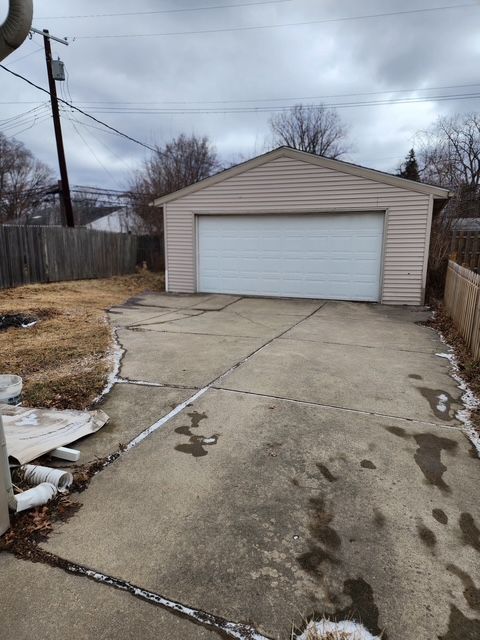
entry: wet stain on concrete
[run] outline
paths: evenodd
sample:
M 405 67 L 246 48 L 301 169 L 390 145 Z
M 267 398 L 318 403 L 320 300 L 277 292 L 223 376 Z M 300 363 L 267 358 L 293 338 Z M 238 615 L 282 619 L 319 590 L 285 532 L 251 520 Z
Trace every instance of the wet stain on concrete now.
M 435 390 L 425 387 L 418 387 L 421 394 L 429 403 L 432 411 L 437 418 L 446 421 L 450 420 L 450 411 L 451 405 L 454 400 L 449 393 L 439 389 Z
M 333 520 L 334 516 L 326 507 L 324 498 L 320 496 L 309 499 L 309 503 L 311 511 L 309 529 L 312 537 L 331 549 L 338 549 L 341 545 L 341 539 L 337 532 L 330 525 Z
M 375 464 L 372 461 L 365 459 L 360 462 L 361 467 L 367 469 L 372 469 L 372 470 L 377 468 Z
M 441 461 L 441 454 L 442 450 L 454 452 L 458 446 L 456 442 L 450 439 L 436 436 L 435 434 L 416 434 L 414 438 L 418 446 L 414 456 L 415 461 L 421 470 L 428 483 L 433 485 L 446 492 L 450 491 L 450 488 L 443 479 L 443 475 L 447 468 Z
M 322 564 L 326 562 L 335 565 L 340 564 L 340 560 L 334 556 L 331 550 L 338 550 L 341 545 L 341 540 L 339 535 L 331 525 L 334 515 L 326 508 L 325 499 L 321 496 L 310 498 L 309 502 L 310 516 L 309 529 L 312 539 L 310 549 L 297 557 L 297 561 L 302 568 L 309 573 L 313 574 L 318 578 L 324 577 L 321 568 Z M 330 549 L 329 551 L 318 544 L 319 543 Z
M 418 535 L 423 544 L 424 544 L 432 550 L 435 546 L 437 541 L 434 532 L 432 531 L 422 523 L 418 521 L 417 525 L 417 529 Z
M 448 564 L 447 569 L 461 580 L 464 587 L 463 595 L 470 608 L 477 611 L 480 611 L 480 589 L 476 587 L 471 577 L 465 572 L 458 567 L 452 564 Z
M 393 426 L 387 426 L 389 427 L 385 427 L 388 432 L 400 438 L 408 438 L 408 435 L 404 428 Z
M 336 610 L 332 618 L 337 621 L 344 620 L 354 620 L 364 625 L 367 630 L 374 635 L 381 635 L 382 640 L 388 640 L 386 632 L 379 628 L 379 611 L 374 599 L 372 587 L 362 577 L 355 579 L 348 579 L 344 581 L 343 593 L 351 598 L 351 605 L 341 610 Z
M 374 522 L 377 528 L 383 528 L 386 524 L 386 518 L 384 514 L 378 509 L 374 507 Z
M 181 426 L 175 429 L 176 433 L 189 437 L 188 443 L 176 445 L 174 450 L 197 457 L 203 457 L 209 454 L 205 447 L 217 444 L 219 436 L 217 433 L 210 436 L 198 435 L 193 433 L 192 430 L 198 428 L 201 421 L 207 419 L 207 414 L 195 411 L 187 414 L 191 420 L 191 426 Z
M 432 510 L 432 515 L 440 524 L 444 525 L 448 524 L 448 518 L 447 514 L 441 509 L 437 508 Z
M 191 428 L 198 428 L 199 425 L 201 421 L 207 419 L 208 416 L 205 412 L 201 413 L 200 413 L 196 411 L 186 414 L 191 418 Z
M 409 374 L 409 376 L 407 376 L 411 379 L 418 380 L 423 380 L 423 377 L 421 375 L 415 374 Z
M 454 605 L 450 603 L 450 613 L 448 629 L 445 635 L 438 636 L 439 640 L 478 640 L 480 637 L 480 619 L 469 619 Z
M 459 523 L 462 533 L 462 539 L 465 545 L 470 546 L 478 552 L 480 552 L 480 531 L 470 513 L 465 512 L 460 515 Z
M 321 567 L 324 562 L 328 562 L 334 565 L 338 565 L 340 562 L 332 553 L 318 546 L 314 546 L 308 551 L 297 557 L 297 561 L 303 570 L 314 575 L 318 578 L 322 578 L 323 574 L 321 570 Z
M 325 465 L 320 463 L 315 464 L 325 479 L 329 482 L 331 483 L 337 481 L 338 479 L 339 478 L 335 477 Z

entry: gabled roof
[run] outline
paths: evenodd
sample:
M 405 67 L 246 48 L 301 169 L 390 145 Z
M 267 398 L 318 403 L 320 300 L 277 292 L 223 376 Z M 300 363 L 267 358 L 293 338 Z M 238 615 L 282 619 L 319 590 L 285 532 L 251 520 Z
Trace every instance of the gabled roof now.
M 282 158 L 288 158 L 301 161 L 325 168 L 360 177 L 399 188 L 432 196 L 439 199 L 448 199 L 451 194 L 447 189 L 398 177 L 388 173 L 368 168 L 340 160 L 335 160 L 283 146 L 229 168 L 184 188 L 156 199 L 153 203 L 154 206 L 159 206 L 186 196 L 277 159 Z

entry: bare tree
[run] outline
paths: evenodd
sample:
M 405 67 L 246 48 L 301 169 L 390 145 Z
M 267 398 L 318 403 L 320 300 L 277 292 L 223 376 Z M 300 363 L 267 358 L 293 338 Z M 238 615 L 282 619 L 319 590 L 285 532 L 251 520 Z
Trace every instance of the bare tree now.
M 163 224 L 162 217 L 157 209 L 150 206 L 151 202 L 157 198 L 180 189 L 208 177 L 220 168 L 216 152 L 207 137 L 187 136 L 183 134 L 169 142 L 162 147 L 158 146 L 155 151 L 145 162 L 143 168 L 134 175 L 129 191 L 131 206 L 134 212 L 142 218 L 153 233 L 160 236 L 163 232 Z
M 274 146 L 286 146 L 303 151 L 335 159 L 339 158 L 349 150 L 346 142 L 348 131 L 336 111 L 323 105 L 313 106 L 298 104 L 287 111 L 276 114 L 270 120 L 270 126 L 273 136 Z
M 430 129 L 419 134 L 420 148 L 421 171 L 423 180 L 436 183 L 455 190 L 467 186 L 478 190 L 480 183 L 480 115 L 476 113 L 466 113 L 447 118 L 440 118 Z
M 51 171 L 46 165 L 34 158 L 33 154 L 20 142 L 13 139 L 9 139 L 0 132 L 0 222 L 15 221 L 27 221 L 40 208 L 46 193 L 53 180 Z
M 431 128 L 418 134 L 420 173 L 422 180 L 451 189 L 456 194 L 444 210 L 433 218 L 429 264 L 429 284 L 435 295 L 440 296 L 443 290 L 444 275 L 451 250 L 452 233 L 458 223 L 458 219 L 469 217 L 480 217 L 480 115 L 476 113 L 467 113 L 438 119 Z

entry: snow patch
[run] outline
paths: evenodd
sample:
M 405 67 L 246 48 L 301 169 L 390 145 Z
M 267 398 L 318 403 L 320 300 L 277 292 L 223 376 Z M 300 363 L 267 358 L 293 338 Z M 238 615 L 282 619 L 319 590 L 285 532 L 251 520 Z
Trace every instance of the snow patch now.
M 448 352 L 444 353 L 435 353 L 437 357 L 446 358 L 451 364 L 450 375 L 457 383 L 458 388 L 463 392 L 461 398 L 464 408 L 456 412 L 455 416 L 464 426 L 464 431 L 476 449 L 480 458 L 480 435 L 475 428 L 471 419 L 472 412 L 476 410 L 480 407 L 480 400 L 474 393 L 466 381 L 462 378 L 458 362 L 453 349 L 447 342 L 444 336 L 439 332 L 440 339 L 448 348 Z
M 111 360 L 112 368 L 107 380 L 106 384 L 99 397 L 95 398 L 94 404 L 98 402 L 101 398 L 109 393 L 114 385 L 119 381 L 119 376 L 121 361 L 125 352 L 125 351 L 121 346 L 118 337 L 117 330 L 115 327 L 112 331 L 113 341 L 113 345 L 107 357 Z
M 380 640 L 379 636 L 373 636 L 362 624 L 351 621 L 345 621 L 335 622 L 328 620 L 311 621 L 305 630 L 300 636 L 296 636 L 296 640 L 322 640 L 322 638 L 338 638 L 338 640 Z
M 440 394 L 438 397 L 438 402 L 436 407 L 438 411 L 445 413 L 448 409 L 447 402 L 448 402 L 448 398 L 449 397 L 444 394 Z

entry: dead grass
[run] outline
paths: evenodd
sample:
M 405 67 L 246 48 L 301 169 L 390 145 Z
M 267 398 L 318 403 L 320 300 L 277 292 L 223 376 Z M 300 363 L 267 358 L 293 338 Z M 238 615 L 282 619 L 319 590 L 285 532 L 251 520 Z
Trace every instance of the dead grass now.
M 12 328 L 0 332 L 0 372 L 20 375 L 24 381 L 23 399 L 26 405 L 61 408 L 82 409 L 88 407 L 103 389 L 110 369 L 110 363 L 107 357 L 112 343 L 111 329 L 106 321 L 106 310 L 146 290 L 160 291 L 164 289 L 163 275 L 142 272 L 135 275 L 105 279 L 34 285 L 0 291 L 0 315 L 23 313 L 39 318 L 39 323 L 30 329 Z

